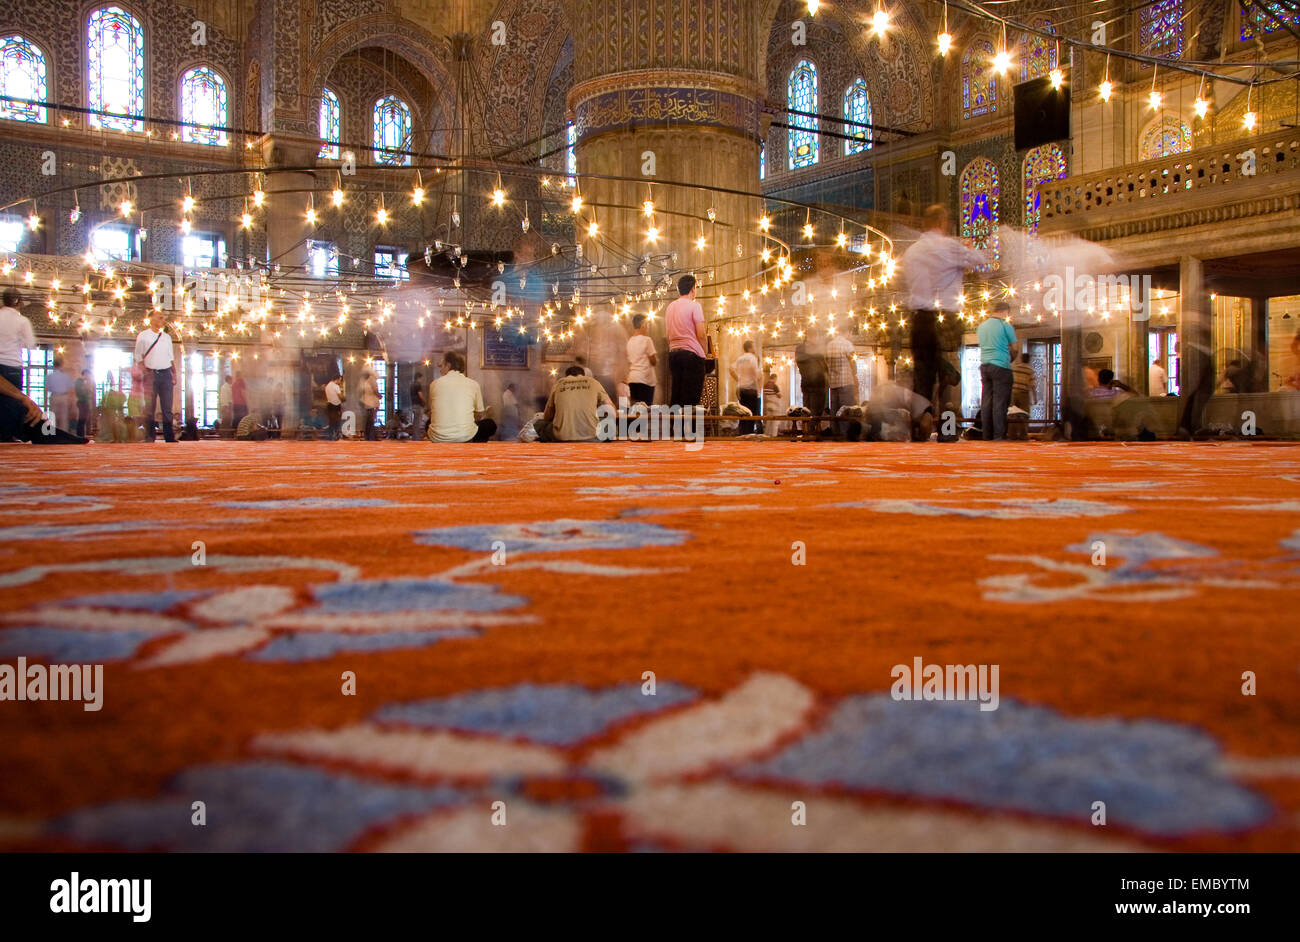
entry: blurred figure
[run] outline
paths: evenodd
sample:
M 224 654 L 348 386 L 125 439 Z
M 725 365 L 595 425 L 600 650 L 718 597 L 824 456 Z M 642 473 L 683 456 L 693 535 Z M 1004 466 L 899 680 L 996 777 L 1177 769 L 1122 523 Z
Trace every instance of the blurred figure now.
M 57 428 L 68 430 L 73 429 L 76 399 L 74 383 L 63 368 L 64 360 L 62 354 L 56 354 L 53 360 L 53 369 L 47 374 L 46 389 L 49 399 L 49 407 L 54 416 Z
M 520 430 L 518 403 L 515 384 L 513 382 L 506 385 L 502 395 L 501 418 L 501 439 L 506 440 L 516 440 Z
M 934 411 L 930 400 L 915 391 L 912 379 L 905 372 L 899 374 L 896 380 L 890 380 L 875 386 L 864 413 L 869 426 L 864 437 L 873 441 L 927 441 L 934 430 Z
M 1037 393 L 1036 374 L 1030 361 L 1030 353 L 1023 350 L 1012 366 L 1013 379 L 1012 384 L 1011 404 L 1017 408 L 1027 413 L 1031 412 L 1031 406 L 1037 404 Z
M 423 434 L 427 403 L 425 388 L 424 376 L 423 372 L 416 372 L 409 390 L 411 403 L 413 437 L 419 437 Z
M 843 334 L 837 334 L 828 341 L 826 347 L 826 357 L 828 368 L 829 412 L 833 416 L 837 416 L 841 407 L 858 405 L 857 367 L 855 362 L 853 344 Z M 838 436 L 843 434 L 843 423 L 838 420 L 832 423 Z
M 362 374 L 360 381 L 359 400 L 364 412 L 365 422 L 364 440 L 373 441 L 377 440 L 377 436 L 375 424 L 378 406 L 380 402 L 376 374 L 368 367 Z
M 1007 412 L 1010 405 L 1013 380 L 1011 361 L 1015 352 L 1017 339 L 1014 330 L 1004 317 L 1010 316 L 1010 304 L 1000 301 L 995 307 L 994 314 L 981 322 L 976 331 L 981 353 L 981 424 L 984 440 L 1005 440 Z
M 242 420 L 249 412 L 246 383 L 241 372 L 235 372 L 231 390 L 232 416 L 233 424 L 237 427 Z
M 629 388 L 629 399 L 631 403 L 642 403 L 648 406 L 653 405 L 657 378 L 657 357 L 654 342 L 648 335 L 648 323 L 645 314 L 635 314 L 632 320 L 633 333 L 626 343 L 626 352 L 628 363 L 627 383 Z
M 282 427 L 285 408 L 285 390 L 282 382 L 276 381 L 273 387 L 270 403 L 270 413 L 275 421 L 275 428 L 278 429 Z
M 95 389 L 92 375 L 90 370 L 83 370 L 74 385 L 74 390 L 77 409 L 77 433 L 80 437 L 86 435 L 93 414 Z
M 736 385 L 738 402 L 750 410 L 751 415 L 761 415 L 760 394 L 759 390 L 762 376 L 759 362 L 754 352 L 755 343 L 751 340 L 745 340 L 743 344 L 743 352 L 729 369 L 730 376 Z M 742 435 L 754 433 L 761 430 L 761 423 L 751 419 L 740 421 L 738 433 Z
M 121 390 L 119 381 L 110 373 L 107 378 L 101 398 L 97 440 L 101 442 L 123 443 L 129 441 L 129 435 L 123 412 L 126 402 L 126 396 Z
M 936 203 L 927 208 L 923 217 L 927 228 L 918 240 L 903 253 L 900 260 L 912 313 L 909 319 L 911 352 L 913 359 L 913 389 L 933 402 L 941 352 L 937 317 L 942 313 L 952 316 L 960 309 L 964 273 L 987 264 L 988 260 L 984 253 L 968 247 L 950 234 L 951 224 L 948 209 Z
M 785 415 L 786 408 L 780 388 L 778 377 L 775 371 L 769 369 L 765 381 L 762 406 L 762 412 L 766 415 Z M 782 429 L 782 423 L 778 421 L 763 423 L 764 433 L 770 435 L 779 435 Z
M 1168 395 L 1169 378 L 1167 372 L 1158 360 L 1153 360 L 1150 365 L 1148 377 L 1149 389 L 1149 395 L 1155 397 L 1163 397 Z
M 824 341 L 816 330 L 809 330 L 804 341 L 797 346 L 795 352 L 796 366 L 800 374 L 800 383 L 804 406 L 813 417 L 825 415 L 827 411 L 828 377 L 828 370 Z M 820 429 L 820 422 L 809 423 L 809 434 L 816 434 Z
M 233 428 L 233 392 L 230 375 L 226 374 L 218 392 L 218 421 L 222 429 Z

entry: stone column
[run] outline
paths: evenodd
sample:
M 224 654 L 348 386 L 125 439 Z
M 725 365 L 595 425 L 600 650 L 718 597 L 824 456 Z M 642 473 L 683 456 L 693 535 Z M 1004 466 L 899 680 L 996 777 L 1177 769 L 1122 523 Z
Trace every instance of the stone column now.
M 306 241 L 314 237 L 315 229 L 305 220 L 310 196 L 307 191 L 317 187 L 316 175 L 311 171 L 283 170 L 276 168 L 309 166 L 314 164 L 320 145 L 319 140 L 266 135 L 261 142 L 265 168 L 265 191 L 268 197 L 263 211 L 266 224 L 268 261 L 280 264 L 284 269 L 307 265 L 308 253 Z M 323 217 L 327 208 L 318 197 L 316 209 Z
M 1269 355 L 1269 313 L 1270 299 L 1266 297 L 1251 297 L 1251 329 L 1249 350 L 1253 392 L 1267 392 L 1270 384 Z
M 651 5 L 638 0 L 577 0 L 575 7 L 575 84 L 566 101 L 576 124 L 578 173 L 626 177 L 630 180 L 579 180 L 585 204 L 576 229 L 588 264 L 598 264 L 622 293 L 638 294 L 689 271 L 700 280 L 698 296 L 708 318 L 717 315 L 717 296 L 727 296 L 726 312 L 736 312 L 747 277 L 755 274 L 762 241 L 756 229 L 763 205 L 759 197 L 691 189 L 691 185 L 707 185 L 757 193 L 763 87 L 757 64 L 767 39 L 759 33 L 759 0 L 662 0 Z M 672 286 L 652 303 L 657 314 L 677 292 Z M 593 212 L 600 227 L 600 239 L 585 238 Z M 641 211 L 647 199 L 655 203 L 653 220 Z M 651 224 L 659 230 L 656 241 L 646 238 Z M 644 313 L 651 304 L 643 301 L 632 308 Z
M 1130 312 L 1128 347 L 1128 372 L 1127 381 L 1137 395 L 1149 395 L 1150 358 L 1149 339 L 1151 298 L 1145 298 L 1142 312 Z

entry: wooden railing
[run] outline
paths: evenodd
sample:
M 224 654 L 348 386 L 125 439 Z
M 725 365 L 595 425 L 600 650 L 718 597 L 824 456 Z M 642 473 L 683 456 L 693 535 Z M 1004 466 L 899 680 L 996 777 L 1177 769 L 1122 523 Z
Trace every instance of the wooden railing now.
M 1244 187 L 1257 188 L 1264 184 L 1286 182 L 1300 189 L 1300 131 L 1286 130 L 1097 172 L 1047 182 L 1038 186 L 1044 228 L 1051 229 L 1050 220 L 1139 206 L 1148 212 L 1171 212 L 1207 191 L 1231 188 L 1245 197 Z

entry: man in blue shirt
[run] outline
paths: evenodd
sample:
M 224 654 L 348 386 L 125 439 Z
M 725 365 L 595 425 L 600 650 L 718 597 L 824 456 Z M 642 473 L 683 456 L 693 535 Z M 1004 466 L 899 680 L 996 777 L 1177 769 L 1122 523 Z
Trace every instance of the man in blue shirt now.
M 1010 403 L 1013 380 L 1011 364 L 1017 345 L 1015 332 L 1006 318 L 1010 318 L 1010 304 L 1001 301 L 995 306 L 994 315 L 982 321 L 976 331 L 981 351 L 981 423 L 984 440 L 1001 440 L 1006 438 L 1007 413 Z

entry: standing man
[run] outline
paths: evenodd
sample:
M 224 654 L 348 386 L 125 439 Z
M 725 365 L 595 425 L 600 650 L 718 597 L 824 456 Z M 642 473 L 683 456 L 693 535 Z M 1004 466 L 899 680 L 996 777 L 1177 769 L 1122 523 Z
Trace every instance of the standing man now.
M 913 390 L 930 400 L 938 410 L 934 387 L 938 375 L 941 352 L 938 324 L 940 314 L 954 315 L 961 307 L 962 281 L 965 272 L 987 264 L 988 260 L 982 252 L 968 247 L 950 234 L 950 218 L 945 206 L 934 204 L 924 212 L 925 232 L 901 257 L 912 315 L 910 319 L 910 342 L 914 366 L 913 375 Z
M 497 425 L 487 414 L 480 385 L 465 375 L 466 362 L 463 356 L 455 351 L 446 351 L 439 366 L 441 376 L 430 385 L 428 397 L 430 412 L 430 422 L 427 437 L 431 442 L 486 442 L 496 434 Z
M 760 386 L 762 375 L 760 365 L 754 351 L 755 344 L 751 339 L 743 342 L 743 352 L 728 371 L 737 388 L 739 403 L 749 409 L 752 415 L 761 415 Z M 761 431 L 761 423 L 752 419 L 739 422 L 739 435 L 750 434 Z
M 1149 386 L 1148 395 L 1154 397 L 1164 397 L 1168 395 L 1168 386 L 1169 382 L 1167 372 L 1157 358 L 1151 362 L 1149 372 Z
M 161 310 L 155 310 L 150 315 L 149 326 L 138 335 L 135 350 L 135 361 L 141 366 L 146 389 L 145 408 L 146 441 L 153 443 L 156 439 L 157 425 L 155 419 L 155 409 L 161 409 L 164 439 L 167 443 L 176 442 L 173 423 L 173 393 L 176 373 L 174 369 L 175 353 L 172 339 L 165 329 L 165 315 Z
M 647 317 L 643 314 L 637 314 L 632 317 L 633 334 L 629 339 L 626 346 L 628 365 L 628 384 L 631 402 L 644 404 L 648 407 L 653 405 L 655 393 L 657 358 L 654 342 L 648 335 Z
M 669 367 L 671 379 L 670 405 L 693 407 L 700 403 L 704 382 L 706 365 L 704 343 L 706 333 L 702 307 L 696 300 L 696 279 L 690 274 L 681 276 L 678 282 L 679 297 L 667 306 L 665 321 L 669 351 Z
M 333 441 L 339 440 L 341 432 L 342 410 L 342 389 L 341 385 L 342 375 L 336 369 L 333 375 L 325 387 L 326 407 L 326 415 L 328 426 L 327 437 Z
M 825 341 L 816 329 L 810 328 L 804 341 L 797 346 L 795 352 L 796 367 L 800 375 L 800 383 L 803 405 L 813 417 L 823 416 L 827 413 L 828 369 Z M 806 425 L 809 434 L 816 435 L 821 431 L 820 421 Z
M 233 405 L 231 378 L 229 374 L 225 374 L 218 392 L 218 420 L 220 428 L 234 428 L 232 411 Z
M 843 406 L 856 406 L 858 402 L 857 370 L 854 358 L 855 350 L 850 340 L 842 334 L 836 334 L 828 341 L 826 349 L 830 406 L 830 414 L 836 417 Z M 832 424 L 838 434 L 842 434 L 845 423 L 837 421 Z
M 1016 335 L 1009 322 L 1003 319 L 1010 317 L 1010 305 L 1000 301 L 995 307 L 994 315 L 983 320 L 976 330 L 981 352 L 981 420 L 984 440 L 1003 440 L 1006 436 L 1007 413 L 1010 402 L 1013 379 L 1011 362 L 1016 346 Z

